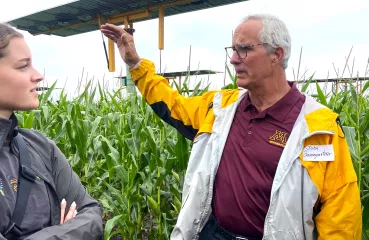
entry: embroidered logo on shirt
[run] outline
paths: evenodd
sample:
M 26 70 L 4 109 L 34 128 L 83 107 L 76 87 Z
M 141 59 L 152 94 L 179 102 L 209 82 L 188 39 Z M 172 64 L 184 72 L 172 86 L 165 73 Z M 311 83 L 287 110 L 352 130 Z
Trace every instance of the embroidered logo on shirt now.
M 1 178 L 0 180 L 0 193 L 2 196 L 6 196 L 5 195 L 3 191 L 3 182 Z
M 279 130 L 275 130 L 277 131 L 269 138 L 269 143 L 275 145 L 282 147 L 285 147 L 287 140 L 287 133 Z
M 17 186 L 18 186 L 17 182 L 17 178 L 13 176 L 9 176 L 8 178 L 9 182 L 12 187 L 12 189 L 15 191 L 13 192 L 17 192 Z

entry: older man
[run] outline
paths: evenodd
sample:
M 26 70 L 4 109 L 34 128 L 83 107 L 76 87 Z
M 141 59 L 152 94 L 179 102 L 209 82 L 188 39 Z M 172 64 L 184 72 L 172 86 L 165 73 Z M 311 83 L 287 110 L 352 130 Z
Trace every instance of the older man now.
M 132 37 L 121 28 L 109 24 L 102 26 L 102 32 L 117 43 L 121 55 L 124 61 L 131 66 L 130 72 L 137 87 L 158 116 L 177 129 L 186 137 L 194 141 L 185 180 L 182 201 L 182 208 L 175 227 L 171 235 L 171 239 L 281 239 L 285 240 L 302 239 L 361 239 L 361 207 L 356 175 L 351 160 L 344 134 L 339 124 L 338 115 L 320 104 L 310 97 L 299 92 L 294 83 L 287 81 L 285 72 L 290 54 L 291 43 L 289 33 L 284 23 L 276 17 L 269 15 L 250 15 L 236 28 L 231 47 L 226 48 L 231 63 L 236 68 L 238 89 L 229 91 L 210 91 L 201 96 L 187 98 L 172 90 L 164 78 L 155 74 L 155 68 L 153 63 L 138 56 Z

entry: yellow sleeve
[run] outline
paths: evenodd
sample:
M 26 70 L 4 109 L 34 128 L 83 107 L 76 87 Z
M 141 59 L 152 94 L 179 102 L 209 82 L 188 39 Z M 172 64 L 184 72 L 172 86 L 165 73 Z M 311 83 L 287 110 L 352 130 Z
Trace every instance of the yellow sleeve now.
M 198 131 L 202 122 L 207 114 L 211 105 L 215 91 L 210 91 L 201 96 L 191 97 L 184 97 L 176 91 L 171 88 L 167 80 L 163 77 L 155 74 L 155 67 L 153 63 L 143 58 L 138 68 L 134 69 L 130 69 L 132 79 L 147 102 L 158 116 L 163 120 L 174 127 L 185 137 L 192 140 L 194 138 Z
M 332 239 L 339 240 L 347 240 L 352 239 L 357 240 L 361 240 L 362 234 L 362 223 L 361 210 L 360 195 L 356 181 L 348 184 L 338 189 L 325 198 L 320 211 L 315 220 L 318 233 L 318 240 L 328 240 Z
M 337 128 L 338 134 L 335 134 L 332 138 L 332 143 L 334 147 L 335 159 L 334 161 L 327 164 L 325 171 L 323 189 L 321 196 L 321 209 L 315 219 L 319 240 L 346 240 L 353 239 L 358 240 L 362 238 L 362 216 L 360 194 L 357 183 L 357 178 L 350 155 L 346 140 L 342 130 L 337 123 Z

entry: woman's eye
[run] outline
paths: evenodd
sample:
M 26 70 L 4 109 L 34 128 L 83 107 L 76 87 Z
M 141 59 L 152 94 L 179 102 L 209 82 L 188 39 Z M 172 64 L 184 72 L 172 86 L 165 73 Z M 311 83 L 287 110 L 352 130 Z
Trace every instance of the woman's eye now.
M 20 70 L 26 70 L 28 66 L 28 64 L 24 65 L 21 66 L 17 68 Z

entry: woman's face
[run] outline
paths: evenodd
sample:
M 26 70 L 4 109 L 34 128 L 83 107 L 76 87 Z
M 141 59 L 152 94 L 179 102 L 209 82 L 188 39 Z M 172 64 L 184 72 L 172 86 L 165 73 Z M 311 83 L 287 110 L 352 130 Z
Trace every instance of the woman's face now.
M 33 67 L 31 53 L 29 48 L 23 38 L 15 37 L 10 42 L 8 46 L 4 50 L 5 56 L 0 59 L 0 117 L 5 118 L 9 118 L 13 111 L 20 110 L 29 110 L 37 108 L 39 104 L 38 95 L 36 89 L 39 82 L 43 80 L 43 76 Z

